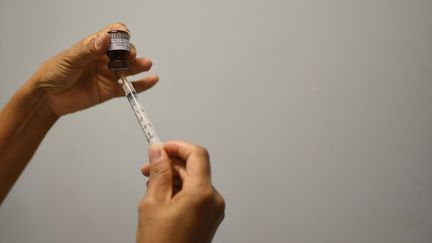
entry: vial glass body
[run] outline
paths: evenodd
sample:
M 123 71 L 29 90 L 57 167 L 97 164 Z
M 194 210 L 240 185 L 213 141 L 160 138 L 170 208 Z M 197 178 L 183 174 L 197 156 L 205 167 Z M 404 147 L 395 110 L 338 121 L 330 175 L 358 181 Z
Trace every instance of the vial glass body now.
M 129 43 L 130 36 L 128 32 L 121 30 L 113 30 L 108 32 L 111 37 L 111 41 L 107 55 L 110 59 L 108 64 L 108 68 L 112 71 L 124 71 L 128 70 L 129 66 L 128 58 L 130 51 L 130 41 Z

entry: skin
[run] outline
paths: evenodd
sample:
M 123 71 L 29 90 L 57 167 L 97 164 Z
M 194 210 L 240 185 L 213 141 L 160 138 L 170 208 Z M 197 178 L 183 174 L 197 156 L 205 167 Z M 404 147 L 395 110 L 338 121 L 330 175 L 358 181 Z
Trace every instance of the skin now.
M 110 44 L 109 30 L 124 30 L 129 32 L 126 26 L 120 22 L 110 25 L 78 42 L 70 48 L 62 52 L 45 62 L 34 74 L 13 96 L 0 112 L 0 205 L 28 163 L 46 134 L 60 117 L 95 105 L 115 97 L 124 95 L 116 74 L 107 69 L 108 58 L 105 54 Z M 149 177 L 148 188 L 139 206 L 139 220 L 137 234 L 137 243 L 190 242 L 210 242 L 218 226 L 223 219 L 225 203 L 222 196 L 212 187 L 208 152 L 204 148 L 184 142 L 175 141 L 151 147 L 149 153 L 151 164 L 143 165 L 142 172 Z M 152 62 L 147 58 L 136 58 L 136 49 L 132 46 L 129 58 L 130 70 L 122 75 L 132 75 L 147 71 L 151 68 Z M 153 86 L 158 80 L 158 76 L 152 75 L 133 82 L 136 91 L 141 92 Z
M 212 185 L 211 178 L 209 156 L 208 151 L 202 147 L 179 141 L 172 141 L 159 145 L 153 145 L 149 150 L 150 164 L 145 165 L 142 169 L 143 174 L 150 177 L 147 190 L 139 206 L 139 221 L 137 233 L 137 242 L 156 243 L 200 243 L 211 242 L 217 228 L 224 218 L 225 201 Z
M 108 57 L 104 56 L 108 49 L 110 40 L 107 32 L 113 29 L 128 30 L 122 23 L 117 23 L 108 26 L 78 42 L 73 46 L 45 62 L 34 74 L 15 94 L 0 113 L 0 203 L 1 203 L 29 161 L 45 135 L 61 116 L 87 108 L 123 94 L 115 74 L 107 69 Z M 150 69 L 152 64 L 148 58 L 136 58 L 136 51 L 133 47 L 130 55 L 131 67 L 128 74 L 136 74 Z M 158 76 L 149 76 L 134 83 L 137 92 L 143 91 L 153 86 L 158 80 Z

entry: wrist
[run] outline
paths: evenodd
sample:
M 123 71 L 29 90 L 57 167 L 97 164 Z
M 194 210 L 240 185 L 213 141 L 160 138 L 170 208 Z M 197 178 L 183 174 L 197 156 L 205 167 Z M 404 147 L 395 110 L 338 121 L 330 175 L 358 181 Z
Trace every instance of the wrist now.
M 39 84 L 38 82 L 33 79 L 31 79 L 23 85 L 17 92 L 17 95 L 21 96 L 23 100 L 25 100 L 28 105 L 28 109 L 32 109 L 31 113 L 43 122 L 51 125 L 55 123 L 59 117 L 59 116 L 54 113 L 51 108 L 48 101 L 47 94 L 47 90 L 44 86 Z
M 16 92 L 5 106 L 0 112 L 0 198 L 0 204 L 31 158 L 45 135 L 58 118 L 50 109 L 47 104 L 44 92 L 38 89 L 30 81 L 25 84 Z

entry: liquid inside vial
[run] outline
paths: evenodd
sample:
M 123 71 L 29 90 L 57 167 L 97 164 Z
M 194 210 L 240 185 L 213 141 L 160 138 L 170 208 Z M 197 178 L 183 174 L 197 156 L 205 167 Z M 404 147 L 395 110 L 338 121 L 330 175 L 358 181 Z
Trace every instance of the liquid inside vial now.
M 111 38 L 111 41 L 107 55 L 110 59 L 108 64 L 108 68 L 112 71 L 124 71 L 128 70 L 129 66 L 128 58 L 130 51 L 130 41 L 129 43 L 130 36 L 128 32 L 121 30 L 113 30 L 108 32 Z

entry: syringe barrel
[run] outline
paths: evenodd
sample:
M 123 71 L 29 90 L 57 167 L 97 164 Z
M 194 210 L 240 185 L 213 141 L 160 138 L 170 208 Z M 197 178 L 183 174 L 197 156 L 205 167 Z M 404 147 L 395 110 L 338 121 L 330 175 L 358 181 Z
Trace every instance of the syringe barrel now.
M 152 122 L 145 112 L 143 107 L 138 101 L 136 91 L 131 83 L 124 77 L 121 77 L 123 83 L 122 87 L 128 100 L 143 131 L 149 144 L 161 144 L 162 142 L 157 134 Z

